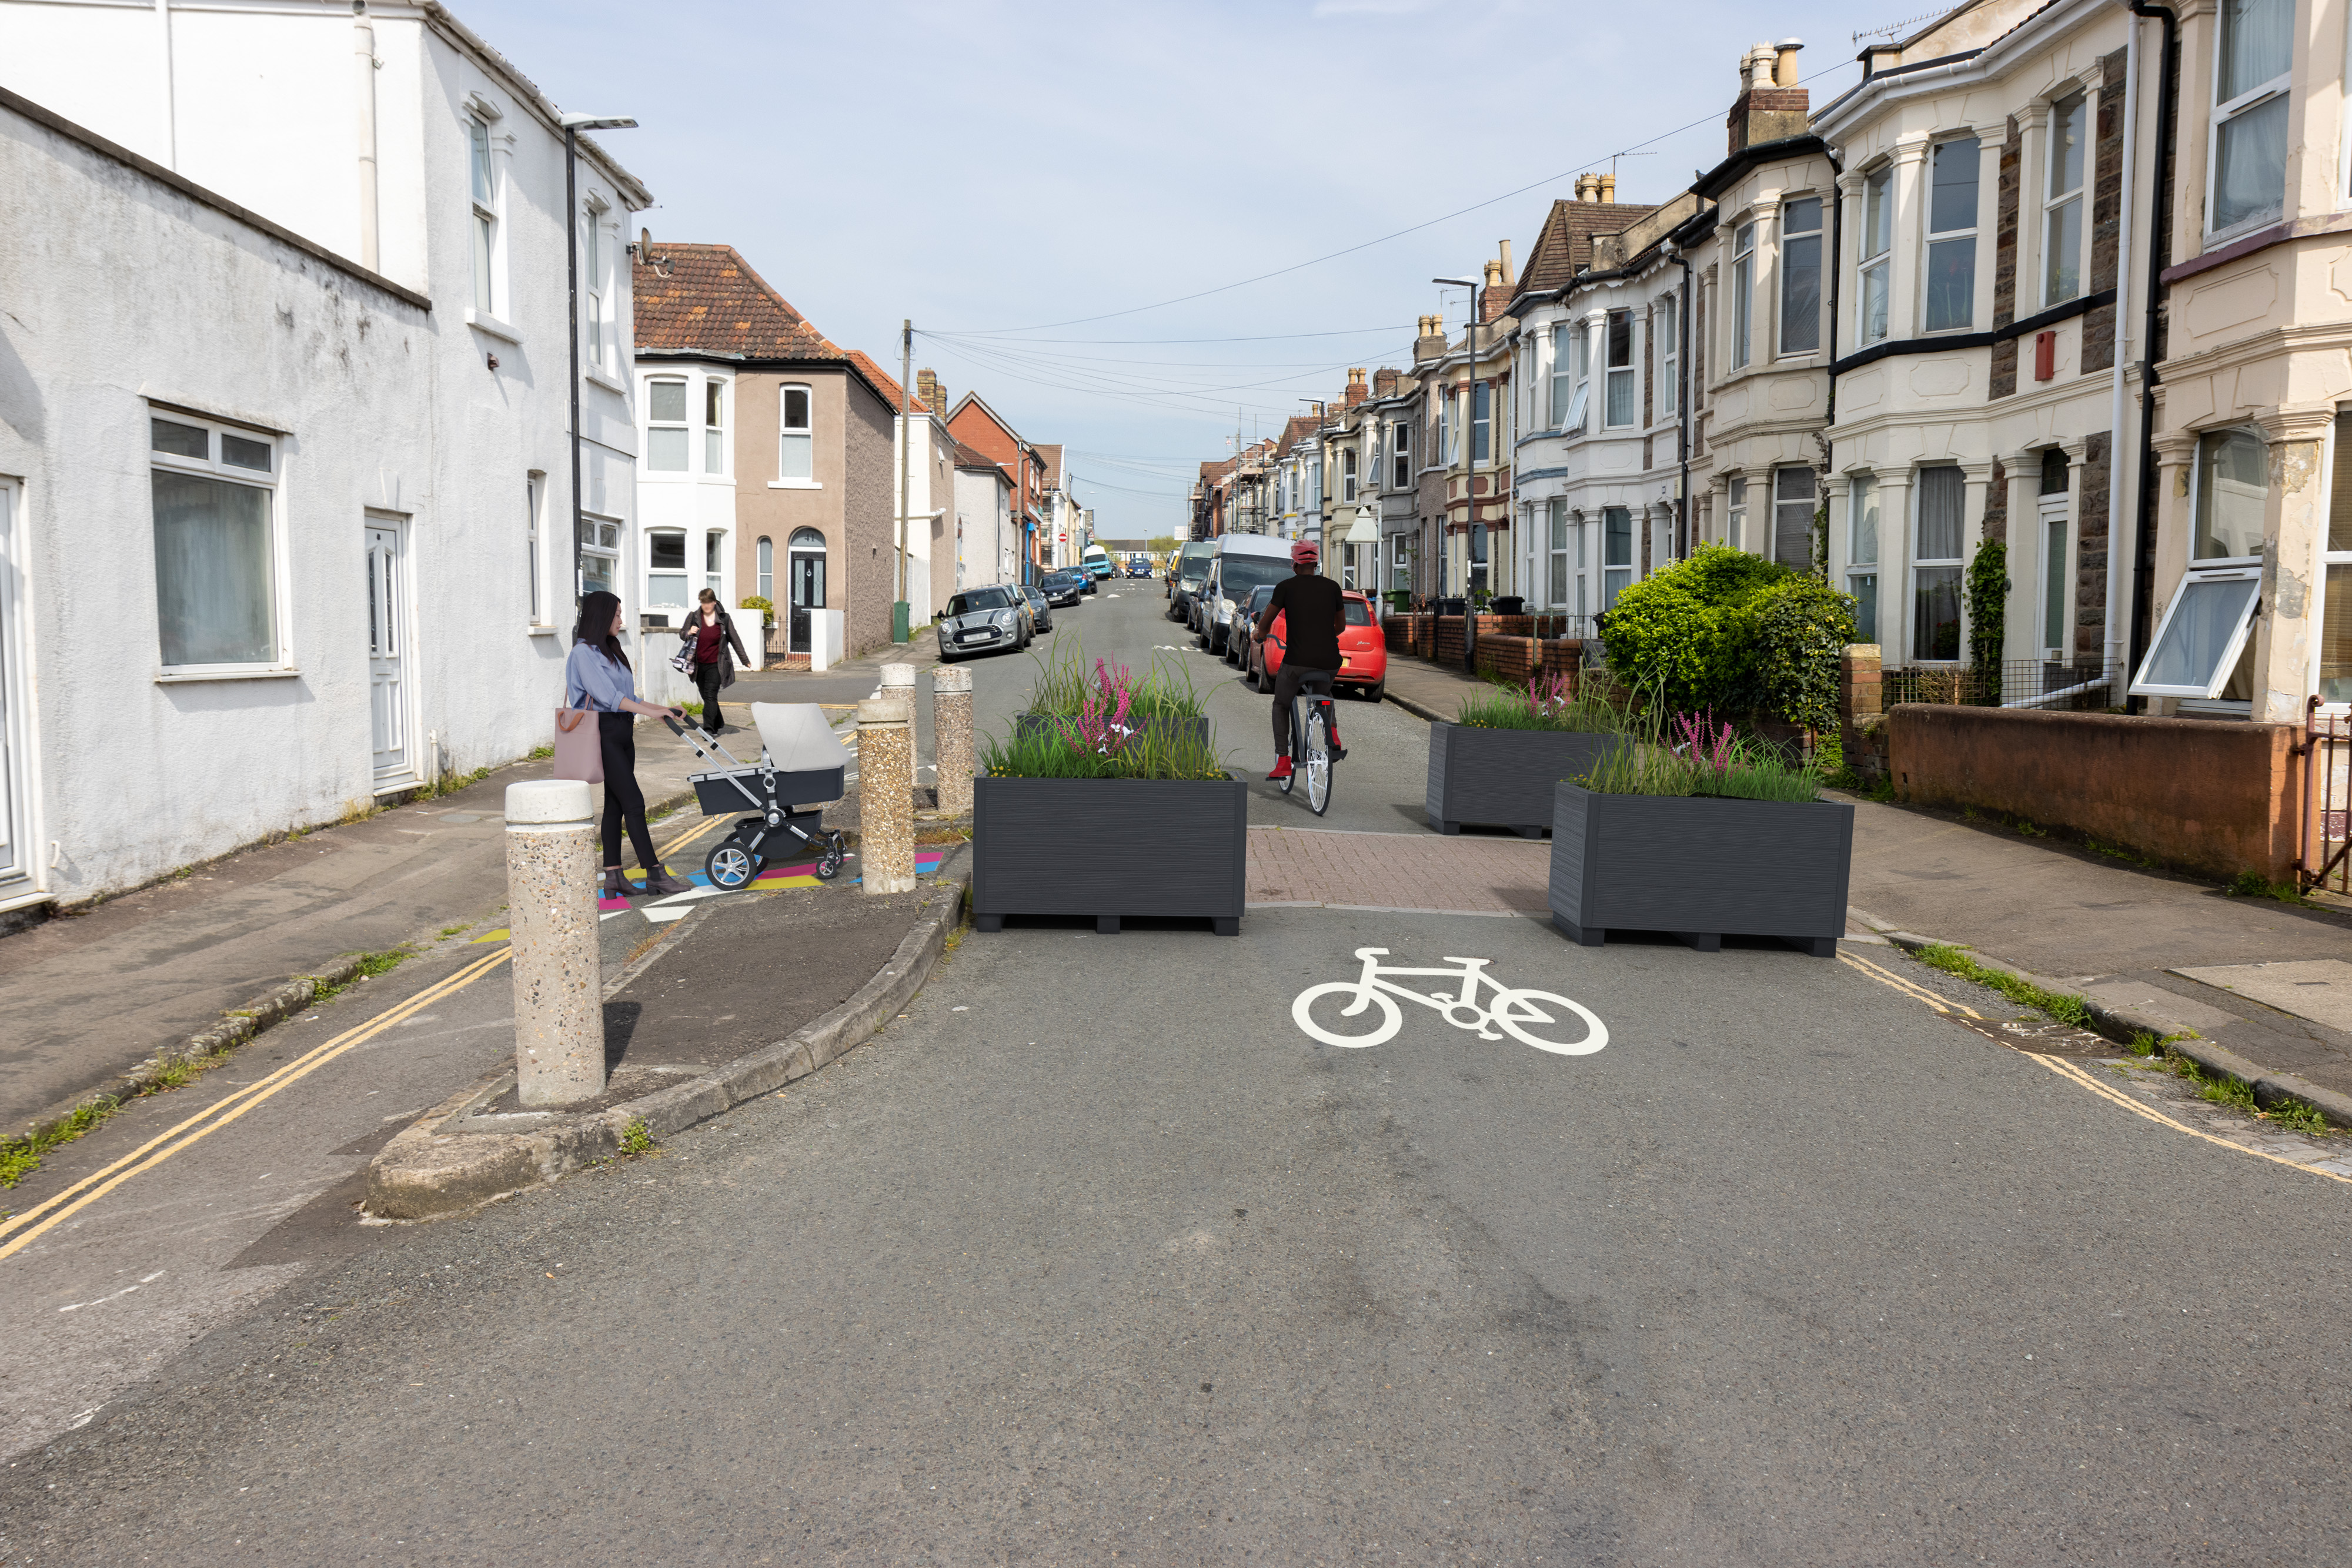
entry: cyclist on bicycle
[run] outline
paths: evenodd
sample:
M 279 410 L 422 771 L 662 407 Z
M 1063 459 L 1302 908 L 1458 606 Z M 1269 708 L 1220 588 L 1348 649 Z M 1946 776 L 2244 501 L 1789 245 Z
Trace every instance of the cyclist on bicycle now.
M 1342 590 L 1338 580 L 1318 575 L 1319 550 L 1313 541 L 1300 540 L 1290 550 L 1295 576 L 1277 584 L 1252 630 L 1260 643 L 1266 639 L 1276 615 L 1286 616 L 1286 645 L 1275 683 L 1272 718 L 1276 758 L 1268 779 L 1275 782 L 1292 776 L 1292 705 L 1302 692 L 1328 696 L 1342 663 L 1338 642 L 1343 617 Z M 1339 747 L 1335 726 L 1330 738 L 1334 747 Z

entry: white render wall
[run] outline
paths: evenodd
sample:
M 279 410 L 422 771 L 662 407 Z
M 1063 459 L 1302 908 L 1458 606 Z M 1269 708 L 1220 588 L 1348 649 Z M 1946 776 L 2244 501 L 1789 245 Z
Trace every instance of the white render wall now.
M 954 476 L 958 590 L 1019 580 L 1018 539 L 1011 511 L 1011 486 L 999 471 L 959 468 Z

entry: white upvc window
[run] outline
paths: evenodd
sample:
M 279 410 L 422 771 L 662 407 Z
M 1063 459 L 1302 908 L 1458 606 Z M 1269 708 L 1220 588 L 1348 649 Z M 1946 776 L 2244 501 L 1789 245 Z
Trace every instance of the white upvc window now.
M 1612 608 L 1619 595 L 1632 582 L 1634 550 L 1632 514 L 1629 508 L 1619 507 L 1602 508 L 1603 558 L 1603 597 L 1601 608 L 1604 611 Z
M 468 141 L 468 158 L 471 213 L 473 308 L 482 315 L 497 316 L 494 262 L 497 248 L 499 216 L 497 183 L 488 123 L 479 116 L 468 115 L 465 121 Z
M 611 287 L 604 276 L 607 250 L 602 220 L 605 208 L 593 202 L 584 205 L 581 218 L 583 228 L 582 260 L 583 363 L 594 371 L 610 374 L 607 354 L 611 325 L 607 315 Z
M 535 626 L 546 624 L 543 610 L 542 504 L 544 493 L 544 473 L 534 470 L 526 475 L 526 527 L 529 616 L 530 624 Z
M 1576 323 L 1564 323 L 1552 328 L 1551 335 L 1552 367 L 1549 381 L 1549 420 L 1554 428 L 1562 428 L 1568 423 L 1574 386 L 1574 340 L 1580 331 Z
M 2209 164 L 2208 231 L 2218 236 L 2274 221 L 2283 213 L 2288 135 L 2288 91 L 2295 38 L 2295 0 L 2220 0 Z
M 1755 224 L 1741 224 L 1735 232 L 1731 284 L 1730 363 L 1735 371 L 1749 364 L 1755 265 Z
M 1454 402 L 1457 389 L 1447 387 L 1442 389 L 1438 400 L 1437 447 L 1442 464 L 1451 466 L 1458 460 L 1455 437 Z
M 1606 365 L 1604 424 L 1609 427 L 1628 427 L 1636 422 L 1639 411 L 1638 381 L 1633 362 L 1633 313 L 1628 308 L 1609 311 L 1605 326 Z
M 1659 299 L 1653 317 L 1659 366 L 1655 400 L 1656 411 L 1660 418 L 1673 417 L 1677 412 L 1679 392 L 1679 297 L 1668 294 Z
M 1486 381 L 1473 382 L 1469 394 L 1472 431 L 1472 461 L 1490 463 L 1493 459 L 1493 382 Z
M 1307 508 L 1319 511 L 1323 498 L 1323 465 L 1319 453 L 1310 457 L 1307 465 Z
M 1727 481 L 1727 528 L 1725 541 L 1731 549 L 1746 549 L 1745 527 L 1747 509 L 1747 480 L 1740 476 L 1733 476 Z
M 646 535 L 647 549 L 646 608 L 650 611 L 683 611 L 689 603 L 686 561 L 686 534 L 682 529 L 649 529 Z
M 703 419 L 704 474 L 722 476 L 727 471 L 726 409 L 727 402 L 727 382 L 713 377 L 704 382 Z
M 1850 481 L 1848 503 L 1847 591 L 1856 601 L 1855 642 L 1867 644 L 1878 643 L 1879 522 L 1879 487 L 1874 476 L 1858 475 Z
M 809 385 L 787 382 L 779 388 L 780 433 L 779 441 L 779 479 L 787 482 L 805 482 L 814 480 L 813 392 Z
M 274 437 L 173 412 L 155 411 L 150 419 L 152 528 L 161 664 L 165 676 L 245 673 L 286 667 L 280 588 L 284 575 L 275 505 L 278 478 Z
M 1547 605 L 1553 609 L 1565 610 L 1569 605 L 1571 565 L 1567 501 L 1563 498 L 1553 498 L 1548 504 L 1548 550 L 1549 561 Z
M 719 603 L 724 605 L 727 598 L 724 583 L 725 541 L 728 535 L 722 530 L 709 530 L 704 535 L 705 577 L 704 587 L 716 595 Z
M 1789 200 L 1781 207 L 1780 264 L 1780 353 L 1784 356 L 1811 354 L 1821 346 L 1822 245 L 1822 198 L 1812 196 Z
M 1810 570 L 1812 563 L 1812 526 L 1816 512 L 1816 476 L 1810 466 L 1784 466 L 1773 471 L 1774 533 L 1771 556 L 1780 564 L 1802 570 Z
M 2043 452 L 2036 507 L 2040 534 L 2038 631 L 2040 655 L 2049 663 L 2063 663 L 2073 659 L 2066 612 L 2071 597 L 2072 531 L 2070 514 L 2070 465 L 2063 450 L 2054 448 Z
M 2340 712 L 2352 703 L 2352 413 L 2338 413 L 2333 424 L 2331 498 L 2327 529 L 2324 541 L 2322 615 L 2316 649 L 2314 690 L 2325 705 Z
M 1351 445 L 1341 450 L 1341 502 L 1352 503 L 1357 499 L 1358 483 L 1358 455 L 1355 448 Z
M 1863 184 L 1861 235 L 1856 246 L 1860 259 L 1858 277 L 1858 338 L 1864 346 L 1884 340 L 1888 336 L 1894 202 L 1891 168 L 1883 167 L 1865 175 Z
M 2189 570 L 2174 594 L 2130 690 L 2131 695 L 2226 701 L 2235 708 L 2251 707 L 2250 636 L 2260 601 L 2260 562 L 2270 481 L 2268 446 L 2258 429 L 2236 428 L 2201 434 L 2193 455 L 2190 485 L 2192 510 Z
M 1573 386 L 1567 415 L 1562 426 L 1564 433 L 1583 434 L 1587 425 L 1590 393 L 1591 335 L 1588 323 L 1578 322 L 1572 331 L 1570 361 Z
M 1391 425 L 1391 488 L 1404 488 L 1412 484 L 1411 423 L 1408 420 L 1397 420 Z
M 688 383 L 684 379 L 658 378 L 647 382 L 647 430 L 646 467 L 652 472 L 684 473 L 689 470 L 689 432 L 688 427 Z
M 1967 135 L 1936 143 L 1930 152 L 1924 270 L 1922 283 L 1924 333 L 1969 329 L 1973 326 L 1980 162 L 1979 141 L 1975 135 Z
M 2048 114 L 2049 147 L 2042 223 L 2042 305 L 2046 308 L 2075 298 L 2083 292 L 2086 235 L 2084 186 L 2088 122 L 2088 100 L 2080 92 L 2053 104 Z
M 578 591 L 582 596 L 592 591 L 619 592 L 620 524 L 618 520 L 583 512 L 577 527 L 580 558 Z
M 1961 594 L 1965 480 L 1962 469 L 1952 464 L 1920 468 L 1914 486 L 1916 515 L 1912 572 L 1911 661 L 1916 664 L 1958 662 L 1961 655 Z

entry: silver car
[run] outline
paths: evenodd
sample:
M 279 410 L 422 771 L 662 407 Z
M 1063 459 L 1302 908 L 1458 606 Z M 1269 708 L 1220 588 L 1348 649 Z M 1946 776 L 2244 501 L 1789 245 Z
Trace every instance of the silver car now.
M 961 591 L 951 598 L 938 626 L 940 659 L 944 664 L 977 653 L 1025 647 L 1031 639 L 1029 618 L 1015 589 L 1003 586 L 990 586 Z

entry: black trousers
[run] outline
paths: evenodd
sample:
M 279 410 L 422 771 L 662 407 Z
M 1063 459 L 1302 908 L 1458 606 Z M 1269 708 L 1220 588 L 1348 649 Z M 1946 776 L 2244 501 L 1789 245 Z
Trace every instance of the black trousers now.
M 721 720 L 719 695 L 723 685 L 724 664 L 715 660 L 708 664 L 697 664 L 694 671 L 695 680 L 703 703 L 701 724 L 707 734 L 716 735 L 721 727 Z
M 1276 672 L 1272 716 L 1276 755 L 1278 758 L 1291 754 L 1292 703 L 1301 694 L 1330 695 L 1337 671 L 1303 669 L 1286 660 Z
M 659 863 L 646 821 L 645 798 L 634 776 L 634 715 L 604 713 L 598 716 L 604 779 L 604 806 L 602 827 L 604 866 L 619 867 L 624 827 L 635 849 L 640 866 L 650 871 Z

